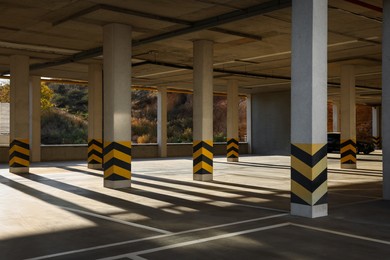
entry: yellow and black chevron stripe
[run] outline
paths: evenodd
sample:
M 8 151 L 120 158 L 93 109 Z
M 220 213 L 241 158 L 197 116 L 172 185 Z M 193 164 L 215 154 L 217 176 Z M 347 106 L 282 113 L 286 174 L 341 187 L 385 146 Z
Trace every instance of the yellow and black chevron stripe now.
M 104 142 L 104 162 L 103 166 L 104 170 L 104 179 L 107 180 L 113 181 L 130 180 L 131 176 L 131 141 L 123 141 L 119 142 Z
M 342 140 L 341 143 L 340 148 L 341 160 L 341 164 L 356 164 L 356 151 L 357 153 L 356 146 L 356 141 L 352 139 L 348 139 L 346 140 Z
M 90 139 L 88 143 L 88 164 L 102 164 L 103 160 L 103 144 L 101 139 Z
M 227 141 L 227 158 L 238 158 L 239 156 L 239 143 L 238 138 L 229 138 Z
M 377 136 L 372 136 L 372 140 L 374 145 L 375 145 L 376 148 L 380 148 L 381 146 L 381 137 Z
M 10 143 L 9 158 L 9 166 L 12 167 L 29 167 L 30 163 L 29 158 L 30 160 L 30 153 L 29 140 L 27 139 L 15 139 Z
M 291 202 L 294 203 L 311 206 L 325 204 L 327 203 L 327 144 L 291 144 Z
M 213 141 L 207 140 L 205 141 L 194 141 L 193 144 L 193 173 L 196 174 L 212 174 L 213 172 Z

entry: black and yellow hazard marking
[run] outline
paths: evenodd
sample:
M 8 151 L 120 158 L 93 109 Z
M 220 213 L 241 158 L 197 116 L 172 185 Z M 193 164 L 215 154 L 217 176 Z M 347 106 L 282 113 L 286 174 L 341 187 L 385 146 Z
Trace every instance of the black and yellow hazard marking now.
M 229 158 L 234 159 L 239 157 L 239 143 L 238 138 L 228 138 L 227 143 L 227 158 Z
M 346 140 L 341 140 L 340 150 L 341 158 L 341 164 L 356 164 L 356 155 L 357 151 L 356 148 L 356 141 L 352 139 L 348 139 Z
M 207 141 L 194 141 L 193 144 L 193 173 L 196 174 L 212 174 L 213 172 L 213 141 L 205 140 Z
M 372 141 L 376 148 L 380 148 L 381 146 L 381 138 L 378 136 L 372 136 Z
M 130 180 L 131 176 L 131 141 L 124 141 L 120 142 L 104 142 L 104 162 L 103 166 L 104 170 L 104 179 L 106 180 L 115 181 Z
M 30 163 L 29 158 L 30 160 L 30 153 L 29 140 L 27 139 L 15 139 L 10 143 L 9 158 L 9 166 L 13 168 L 24 167 L 29 167 Z
M 103 160 L 103 144 L 101 139 L 90 139 L 88 143 L 88 164 L 102 164 Z
M 324 204 L 327 204 L 327 148 L 326 144 L 291 144 L 291 202 L 299 204 L 312 206 Z

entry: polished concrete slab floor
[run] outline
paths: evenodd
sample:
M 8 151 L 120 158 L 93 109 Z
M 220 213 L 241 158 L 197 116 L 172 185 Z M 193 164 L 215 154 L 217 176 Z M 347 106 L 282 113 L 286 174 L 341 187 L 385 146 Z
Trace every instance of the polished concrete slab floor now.
M 358 170 L 340 170 L 338 154 L 328 154 L 329 216 L 315 219 L 309 219 L 289 215 L 290 161 L 289 156 L 243 156 L 238 163 L 228 163 L 222 156 L 214 159 L 214 182 L 196 182 L 192 180 L 192 158 L 148 159 L 134 159 L 132 166 L 132 187 L 119 190 L 103 188 L 102 171 L 88 169 L 85 162 L 56 162 L 32 164 L 30 174 L 17 175 L 8 173 L 7 165 L 0 165 L 0 259 L 238 259 L 390 259 L 390 201 L 382 201 L 382 157 L 380 151 L 370 155 L 359 155 Z

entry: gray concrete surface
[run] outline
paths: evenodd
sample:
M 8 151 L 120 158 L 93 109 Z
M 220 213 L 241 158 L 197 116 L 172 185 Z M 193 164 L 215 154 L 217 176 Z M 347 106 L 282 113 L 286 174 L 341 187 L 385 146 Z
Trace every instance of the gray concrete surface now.
M 316 219 L 289 216 L 289 189 L 290 183 L 289 156 L 242 156 L 239 163 L 227 163 L 225 157 L 217 157 L 214 164 L 215 174 L 213 183 L 192 182 L 192 158 L 133 160 L 132 188 L 117 190 L 103 188 L 102 171 L 88 169 L 85 162 L 54 162 L 31 164 L 30 175 L 17 175 L 8 173 L 7 165 L 0 164 L 0 259 L 98 259 L 102 258 L 115 259 L 330 259 L 388 259 L 390 252 L 390 203 L 381 199 L 382 189 L 381 154 L 358 155 L 358 170 L 339 169 L 339 154 L 329 154 L 329 216 Z
M 290 91 L 285 92 L 266 93 L 252 94 L 252 150 L 254 154 L 269 155 L 273 155 L 277 154 L 288 155 L 290 154 L 291 118 L 291 102 Z

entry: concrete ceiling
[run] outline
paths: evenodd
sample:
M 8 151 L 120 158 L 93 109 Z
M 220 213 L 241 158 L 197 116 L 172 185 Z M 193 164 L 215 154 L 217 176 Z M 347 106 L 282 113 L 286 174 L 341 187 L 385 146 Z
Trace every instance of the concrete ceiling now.
M 87 65 L 92 62 L 101 61 L 102 25 L 114 22 L 133 25 L 133 85 L 164 87 L 192 89 L 192 40 L 208 38 L 214 41 L 214 85 L 216 91 L 225 91 L 227 79 L 238 79 L 241 93 L 251 93 L 284 90 L 290 88 L 291 28 L 291 10 L 289 1 L 259 0 L 137 0 L 131 1 L 112 0 L 0 0 L 1 17 L 0 24 L 0 70 L 3 74 L 9 72 L 9 55 L 24 54 L 30 56 L 31 75 L 82 80 L 87 80 Z M 329 0 L 328 16 L 329 22 L 328 47 L 329 99 L 338 100 L 340 65 L 347 64 L 356 64 L 358 103 L 379 104 L 381 89 L 381 52 L 382 0 Z M 215 20 L 231 17 L 226 23 L 214 25 Z

